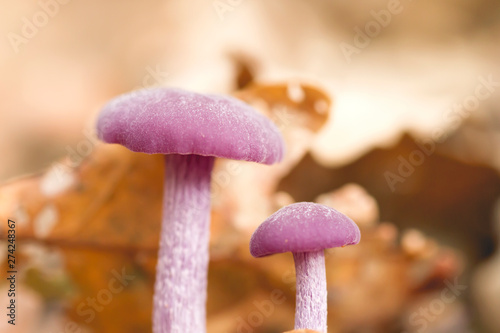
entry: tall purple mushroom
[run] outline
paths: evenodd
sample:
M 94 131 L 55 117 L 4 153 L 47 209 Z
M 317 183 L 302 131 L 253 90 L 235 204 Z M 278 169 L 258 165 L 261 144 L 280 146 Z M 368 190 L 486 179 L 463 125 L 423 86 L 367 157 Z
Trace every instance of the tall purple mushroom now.
M 142 90 L 117 97 L 108 103 L 101 112 L 97 124 L 98 135 L 104 142 L 121 144 L 133 151 L 151 154 L 165 154 L 165 166 L 163 212 L 154 296 L 153 332 L 192 332 L 201 333 L 206 331 L 206 299 L 210 213 L 210 179 L 215 157 L 219 157 L 270 164 L 280 161 L 283 155 L 284 145 L 281 135 L 273 123 L 244 103 L 230 97 L 215 95 L 204 95 L 177 89 L 156 88 Z
M 273 214 L 260 225 L 251 237 L 250 246 L 250 252 L 255 257 L 262 257 L 277 253 L 292 252 L 296 268 L 296 304 L 295 329 L 309 329 L 327 333 L 327 296 L 324 249 L 356 244 L 360 241 L 360 231 L 356 224 L 346 216 L 332 208 L 317 203 L 301 202 L 284 207 Z

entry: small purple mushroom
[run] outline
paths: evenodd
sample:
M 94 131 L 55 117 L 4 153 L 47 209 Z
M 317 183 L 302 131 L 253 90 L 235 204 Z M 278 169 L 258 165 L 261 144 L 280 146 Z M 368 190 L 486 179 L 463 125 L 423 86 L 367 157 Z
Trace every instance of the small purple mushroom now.
M 251 238 L 250 245 L 250 252 L 255 257 L 262 257 L 277 253 L 292 252 L 296 268 L 296 304 L 295 329 L 309 329 L 327 333 L 327 296 L 324 249 L 356 244 L 360 241 L 360 231 L 356 224 L 346 216 L 332 208 L 317 203 L 301 202 L 284 207 L 273 214 L 257 228 Z
M 165 154 L 166 163 L 164 185 L 163 212 L 154 296 L 153 332 L 191 332 L 202 333 L 206 331 L 206 300 L 210 211 L 210 179 L 215 157 L 221 157 L 270 164 L 280 161 L 283 155 L 284 144 L 278 129 L 266 118 L 244 103 L 231 97 L 199 94 L 177 89 L 157 88 L 142 90 L 120 96 L 107 104 L 100 113 L 97 128 L 99 137 L 107 143 L 118 143 L 133 151 L 151 154 Z

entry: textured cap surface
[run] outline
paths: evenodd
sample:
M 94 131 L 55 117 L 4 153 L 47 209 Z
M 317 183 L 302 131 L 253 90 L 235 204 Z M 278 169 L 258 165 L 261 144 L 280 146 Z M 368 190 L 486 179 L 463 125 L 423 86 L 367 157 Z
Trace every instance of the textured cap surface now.
M 307 202 L 300 202 L 282 208 L 273 214 L 260 225 L 252 236 L 250 243 L 250 252 L 255 257 L 261 257 L 277 253 L 290 252 L 308 252 L 330 248 L 360 243 L 360 232 L 358 226 L 348 217 L 332 208 L 319 204 Z
M 284 151 L 284 144 L 280 132 L 271 121 L 246 104 L 234 98 L 220 95 L 204 95 L 178 89 L 162 88 L 141 90 L 120 96 L 109 102 L 101 111 L 97 124 L 98 137 L 108 143 L 119 143 L 133 151 L 154 154 L 193 154 L 251 161 L 269 164 L 281 161 Z

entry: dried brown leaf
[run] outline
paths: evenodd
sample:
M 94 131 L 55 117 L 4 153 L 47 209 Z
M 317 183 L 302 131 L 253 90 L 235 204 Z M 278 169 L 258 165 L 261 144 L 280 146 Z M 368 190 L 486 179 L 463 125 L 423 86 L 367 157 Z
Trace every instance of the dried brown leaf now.
M 48 173 L 8 184 L 0 189 L 0 215 L 2 219 L 10 218 L 17 221 L 17 234 L 19 238 L 40 240 L 46 243 L 76 247 L 131 249 L 146 249 L 153 250 L 157 248 L 160 225 L 161 204 L 163 181 L 163 160 L 161 156 L 151 156 L 131 152 L 124 148 L 116 145 L 100 145 L 95 148 L 94 152 L 77 167 L 68 169 L 61 164 L 56 164 Z M 56 191 L 51 190 L 60 186 L 63 179 L 72 179 L 63 188 Z
M 266 84 L 253 82 L 244 89 L 236 92 L 235 96 L 249 103 L 260 102 L 264 102 L 268 108 L 271 118 L 280 118 L 279 112 L 284 108 L 293 112 L 300 126 L 316 132 L 326 123 L 332 102 L 328 94 L 316 87 L 300 83 Z

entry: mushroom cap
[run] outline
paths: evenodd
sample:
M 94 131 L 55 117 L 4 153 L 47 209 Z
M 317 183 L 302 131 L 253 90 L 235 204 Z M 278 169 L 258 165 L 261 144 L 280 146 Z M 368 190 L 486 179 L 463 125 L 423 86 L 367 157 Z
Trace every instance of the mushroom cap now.
M 284 252 L 309 252 L 359 243 L 360 239 L 360 232 L 358 227 L 350 218 L 334 209 L 323 205 L 309 202 L 301 202 L 292 204 L 282 208 L 273 214 L 260 225 L 253 234 L 250 241 L 250 251 L 253 257 L 261 257 Z
M 97 130 L 99 138 L 108 143 L 118 143 L 133 151 L 151 154 L 192 154 L 219 157 L 270 164 L 281 161 L 284 153 L 284 142 L 278 129 L 270 120 L 246 104 L 230 96 L 200 94 L 179 89 L 165 88 L 150 88 L 122 95 L 112 100 L 102 109 L 97 122 Z

